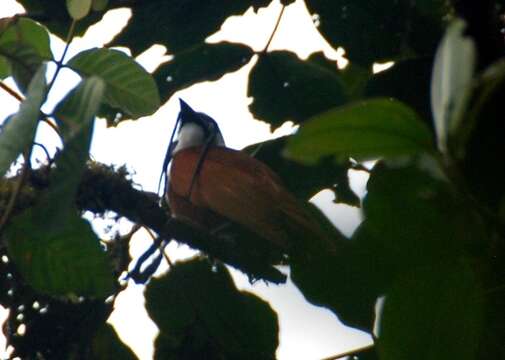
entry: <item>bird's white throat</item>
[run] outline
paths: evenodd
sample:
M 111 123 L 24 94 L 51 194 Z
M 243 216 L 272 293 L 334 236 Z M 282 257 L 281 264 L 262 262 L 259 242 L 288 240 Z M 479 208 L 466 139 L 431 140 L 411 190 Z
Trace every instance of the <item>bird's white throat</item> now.
M 174 155 L 179 151 L 191 147 L 196 146 L 203 145 L 206 140 L 204 130 L 198 124 L 192 123 L 188 123 L 183 125 L 179 132 L 176 146 L 172 153 Z M 224 146 L 224 140 L 219 130 L 216 135 L 214 140 L 211 145 Z

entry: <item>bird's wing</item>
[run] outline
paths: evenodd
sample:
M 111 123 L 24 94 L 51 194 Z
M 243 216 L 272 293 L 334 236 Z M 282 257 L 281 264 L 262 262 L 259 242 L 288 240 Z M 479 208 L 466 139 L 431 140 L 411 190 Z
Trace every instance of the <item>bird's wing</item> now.
M 190 201 L 197 206 L 207 208 L 221 215 L 242 225 L 285 248 L 289 242 L 289 235 L 284 224 L 291 212 L 296 221 L 304 217 L 303 213 L 296 200 L 289 192 L 285 190 L 278 176 L 264 164 L 244 153 L 223 147 L 214 147 L 209 150 L 199 172 L 195 175 L 195 169 L 202 151 L 202 147 L 192 147 L 179 152 L 174 156 L 171 171 L 171 190 L 180 196 L 188 196 L 190 186 L 193 176 L 197 177 L 192 190 Z

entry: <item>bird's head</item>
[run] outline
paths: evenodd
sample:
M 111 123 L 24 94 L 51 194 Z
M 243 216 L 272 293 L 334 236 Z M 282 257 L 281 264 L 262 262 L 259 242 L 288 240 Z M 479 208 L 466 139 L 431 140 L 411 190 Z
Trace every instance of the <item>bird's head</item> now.
M 178 152 L 189 147 L 202 145 L 209 146 L 226 146 L 218 125 L 216 121 L 206 114 L 194 111 L 188 104 L 179 98 L 180 104 L 180 111 L 175 125 L 170 140 L 163 166 L 162 174 L 160 180 L 160 185 L 162 179 L 166 174 L 169 164 L 173 156 Z

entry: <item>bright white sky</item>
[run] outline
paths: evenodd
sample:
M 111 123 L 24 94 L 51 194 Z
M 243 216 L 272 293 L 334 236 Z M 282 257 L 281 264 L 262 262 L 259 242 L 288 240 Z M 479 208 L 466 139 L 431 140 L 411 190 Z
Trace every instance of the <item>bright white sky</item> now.
M 240 70 L 227 75 L 218 81 L 199 84 L 179 92 L 153 116 L 121 123 L 117 128 L 107 129 L 104 120 L 97 119 L 92 147 L 92 156 L 98 161 L 109 164 L 126 165 L 135 172 L 134 181 L 146 191 L 156 191 L 161 165 L 178 110 L 178 97 L 182 98 L 194 108 L 210 115 L 218 121 L 228 146 L 238 148 L 273 137 L 267 124 L 254 119 L 248 110 L 248 105 L 252 100 L 246 96 L 248 73 L 253 63 Z M 252 287 L 242 273 L 232 271 L 237 287 L 251 291 L 267 300 L 278 313 L 280 326 L 280 344 L 277 354 L 279 360 L 316 360 L 369 344 L 370 339 L 366 334 L 344 327 L 330 311 L 309 305 L 298 290 L 290 283 L 284 286 L 266 285 L 259 282 Z M 121 337 L 136 353 L 142 360 L 152 359 L 152 340 L 156 335 L 157 329 L 148 317 L 143 307 L 143 287 L 132 284 L 117 298 L 115 310 L 110 319 Z M 287 8 L 277 32 L 269 49 L 288 49 L 305 58 L 315 51 L 324 50 L 327 57 L 338 59 L 340 55 L 324 41 L 313 26 L 313 22 L 302 1 L 298 0 Z M 281 7 L 276 0 L 267 9 L 261 9 L 256 15 L 251 9 L 243 15 L 229 18 L 220 31 L 209 38 L 209 42 L 228 40 L 245 43 L 257 50 L 263 49 L 270 35 Z M 91 28 L 84 37 L 75 39 L 70 49 L 67 60 L 77 52 L 106 43 L 125 25 L 129 15 L 129 10 L 117 10 L 107 14 L 102 22 Z M 333 204 L 331 191 L 324 191 L 317 196 L 315 201 L 345 233 L 350 234 L 360 222 L 359 211 L 346 206 Z M 54 92 L 46 105 L 50 107 L 80 80 L 68 71 L 62 71 L 62 75 L 56 84 Z M 163 59 L 166 50 L 161 46 L 155 46 L 136 59 L 151 72 Z M 151 244 L 144 232 L 138 232 L 131 244 L 131 253 L 135 259 Z M 2 104 L 0 111 L 0 121 L 8 115 L 16 111 L 18 103 L 8 95 L 0 93 Z M 10 16 L 24 10 L 13 0 L 2 0 L 0 17 Z M 173 259 L 184 258 L 193 252 L 189 248 L 171 245 L 166 252 Z M 45 144 L 59 145 L 56 136 L 42 125 L 37 136 Z M 366 179 L 360 172 L 351 175 L 353 188 L 360 194 L 364 193 Z M 52 38 L 53 52 L 58 59 L 64 46 L 58 38 Z M 288 123 L 274 134 L 281 135 L 293 131 Z

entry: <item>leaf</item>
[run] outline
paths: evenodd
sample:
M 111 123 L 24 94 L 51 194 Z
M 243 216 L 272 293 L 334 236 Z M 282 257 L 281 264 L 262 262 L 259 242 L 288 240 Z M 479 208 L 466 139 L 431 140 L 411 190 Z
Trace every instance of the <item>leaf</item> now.
M 10 76 L 10 67 L 8 62 L 6 58 L 1 56 L 0 57 L 0 80 L 2 80 Z
M 10 68 L 4 66 L 4 71 L 5 76 L 12 75 L 18 86 L 25 93 L 32 77 L 43 62 L 52 58 L 49 41 L 49 35 L 46 29 L 32 20 L 27 18 L 18 18 L 7 23 L 5 30 L 0 33 L 0 63 L 9 62 Z
M 105 323 L 98 331 L 93 338 L 91 346 L 92 358 L 96 360 L 105 360 L 109 359 L 124 360 L 134 360 L 138 359 L 129 347 L 121 341 L 113 327 L 109 324 Z
M 108 0 L 92 0 L 92 9 L 95 11 L 103 11 L 107 8 L 108 2 Z
M 93 130 L 93 121 L 105 91 L 105 84 L 100 78 L 93 77 L 84 80 L 67 95 L 56 107 L 54 111 L 54 115 L 60 125 L 62 132 L 64 144 L 64 149 L 60 156 L 56 162 L 57 167 L 51 178 L 52 187 L 50 190 L 54 197 L 60 197 L 59 206 L 63 212 L 67 212 L 67 207 L 74 207 L 75 195 L 83 173 L 87 159 Z
M 330 188 L 336 193 L 337 200 L 348 200 L 352 202 L 352 205 L 356 205 L 350 192 L 347 174 L 351 163 L 341 164 L 335 164 L 332 159 L 324 159 L 313 166 L 308 166 L 286 158 L 282 156 L 282 152 L 286 144 L 289 140 L 290 136 L 278 138 L 249 146 L 242 151 L 252 154 L 252 156 L 266 164 L 280 176 L 287 189 L 297 197 L 307 201 L 313 196 L 323 189 Z
M 32 80 L 29 86 L 25 100 L 21 104 L 18 112 L 9 120 L 4 124 L 0 133 L 0 175 L 3 176 L 22 151 L 30 146 L 33 140 L 39 117 L 40 108 L 45 98 L 46 86 L 45 78 L 46 66 L 41 66 Z
M 320 60 L 304 62 L 291 52 L 285 51 L 275 51 L 261 55 L 258 62 L 251 71 L 249 79 L 248 96 L 253 97 L 253 102 L 249 107 L 251 112 L 258 118 L 268 122 L 275 128 L 280 126 L 286 121 L 302 122 L 311 116 L 344 103 L 346 99 L 344 85 L 338 75 L 336 63 L 334 63 L 334 71 L 329 70 L 327 65 L 321 66 Z
M 160 330 L 160 334 L 156 341 L 155 359 L 195 359 L 204 354 L 206 359 L 273 359 L 278 345 L 278 331 L 277 316 L 266 302 L 249 293 L 238 291 L 225 267 L 219 264 L 212 267 L 208 260 L 201 258 L 195 258 L 177 264 L 163 277 L 151 281 L 146 290 L 146 308 L 150 316 L 156 323 Z
M 206 38 L 218 30 L 226 19 L 233 15 L 241 15 L 251 6 L 255 9 L 261 6 L 266 6 L 271 2 L 267 0 L 238 0 L 222 3 L 218 6 L 213 2 L 204 2 L 197 0 L 188 0 L 181 3 L 176 3 L 163 1 L 159 2 L 132 2 L 128 7 L 132 10 L 132 15 L 127 25 L 120 34 L 115 37 L 107 46 L 125 46 L 131 49 L 133 55 L 135 56 L 146 50 L 154 44 L 161 44 L 167 47 L 168 51 L 173 54 L 177 53 L 203 43 Z M 153 31 L 152 24 L 156 24 L 156 31 Z
M 427 159 L 420 159 L 401 166 L 394 166 L 381 163 L 374 168 L 367 185 L 367 194 L 363 202 L 363 207 L 370 244 L 376 254 L 385 263 L 401 272 L 416 266 L 422 266 L 448 258 L 453 258 L 482 247 L 478 243 L 487 236 L 481 218 L 463 201 L 455 196 L 447 180 L 433 171 L 429 173 Z
M 472 360 L 477 359 L 477 352 L 483 328 L 483 293 L 479 283 L 469 265 L 462 261 L 453 261 L 419 269 L 406 273 L 400 277 L 387 295 L 381 317 L 378 342 L 380 357 L 393 360 L 398 359 L 424 360 L 453 359 Z
M 321 157 L 331 155 L 338 159 L 344 159 L 348 157 L 359 159 L 371 159 L 383 157 L 395 157 L 433 151 L 430 132 L 412 109 L 398 101 L 387 99 L 374 99 L 356 103 L 331 110 L 314 117 L 302 125 L 300 129 L 290 141 L 286 150 L 286 155 L 305 164 L 313 164 Z
M 89 224 L 79 217 L 76 210 L 68 208 L 64 218 L 59 218 L 62 212 L 59 207 L 59 198 L 55 196 L 46 198 L 49 202 L 43 202 L 16 217 L 6 229 L 8 252 L 25 281 L 38 292 L 54 296 L 68 296 L 105 297 L 111 294 L 113 287 L 112 273 L 106 256 Z
M 366 97 L 391 97 L 408 105 L 421 115 L 422 119 L 430 129 L 433 128 L 432 115 L 430 100 L 430 81 L 433 65 L 433 56 L 427 56 L 407 59 L 395 62 L 393 66 L 388 69 L 372 75 L 366 85 L 365 94 Z
M 46 29 L 35 21 L 25 17 L 19 17 L 9 23 L 5 29 L 5 30 L 0 33 L 0 49 L 7 48 L 9 44 L 15 43 L 24 45 L 33 48 L 38 55 L 46 61 L 53 58 L 50 46 L 49 35 Z
M 95 75 L 103 79 L 106 84 L 106 88 L 104 101 L 113 108 L 117 108 L 127 116 L 134 119 L 154 113 L 160 107 L 160 100 L 158 90 L 152 76 L 143 68 L 127 55 L 117 50 L 95 48 L 81 52 L 68 61 L 67 66 L 78 72 L 82 76 L 87 77 Z
M 463 33 L 466 26 L 463 20 L 458 19 L 453 22 L 447 30 L 438 48 L 435 58 L 431 84 L 431 101 L 433 114 L 439 149 L 444 152 L 447 151 L 447 144 L 449 136 L 458 128 L 470 94 L 470 86 L 472 81 L 476 60 L 476 51 L 474 42 L 469 38 L 464 36 Z
M 66 3 L 67 0 L 53 0 L 49 1 L 45 0 L 19 0 L 18 3 L 20 3 L 28 14 L 37 14 L 37 19 L 49 29 L 51 33 L 65 40 L 73 20 L 70 16 L 67 10 Z M 95 12 L 90 12 L 90 14 L 76 23 L 74 31 L 74 35 L 79 36 L 83 35 L 86 30 L 92 25 L 100 21 L 105 13 L 105 12 Z M 117 2 L 114 7 L 116 8 L 122 7 L 122 2 Z
M 79 20 L 85 17 L 90 12 L 92 0 L 66 0 L 66 3 L 67 9 L 71 17 L 75 20 Z
M 434 50 L 443 30 L 444 18 L 450 11 L 450 5 L 444 0 L 411 1 L 379 0 L 337 0 L 333 1 L 317 0 L 307 0 L 306 4 L 317 28 L 324 37 L 334 48 L 343 47 L 346 51 L 346 55 L 352 63 L 368 67 L 375 62 L 394 60 L 414 54 L 423 54 L 430 53 Z
M 202 81 L 213 81 L 218 79 L 227 73 L 237 70 L 249 61 L 253 53 L 251 49 L 245 45 L 224 42 L 217 44 L 201 44 L 184 51 L 178 52 L 172 60 L 161 65 L 153 74 L 158 85 L 163 101 L 168 100 L 175 92 Z
M 87 159 L 93 129 L 92 124 L 104 90 L 104 83 L 98 78 L 93 77 L 83 81 L 66 96 L 56 107 L 55 116 L 61 124 L 64 145 L 64 149 L 56 161 L 56 167 L 50 177 L 50 187 L 42 196 L 35 207 L 29 209 L 14 219 L 11 225 L 7 228 L 8 238 L 8 250 L 23 277 L 34 289 L 45 294 L 65 296 L 70 294 L 94 297 L 105 297 L 112 292 L 113 284 L 110 267 L 107 258 L 89 224 L 80 218 L 75 207 L 75 196 Z

